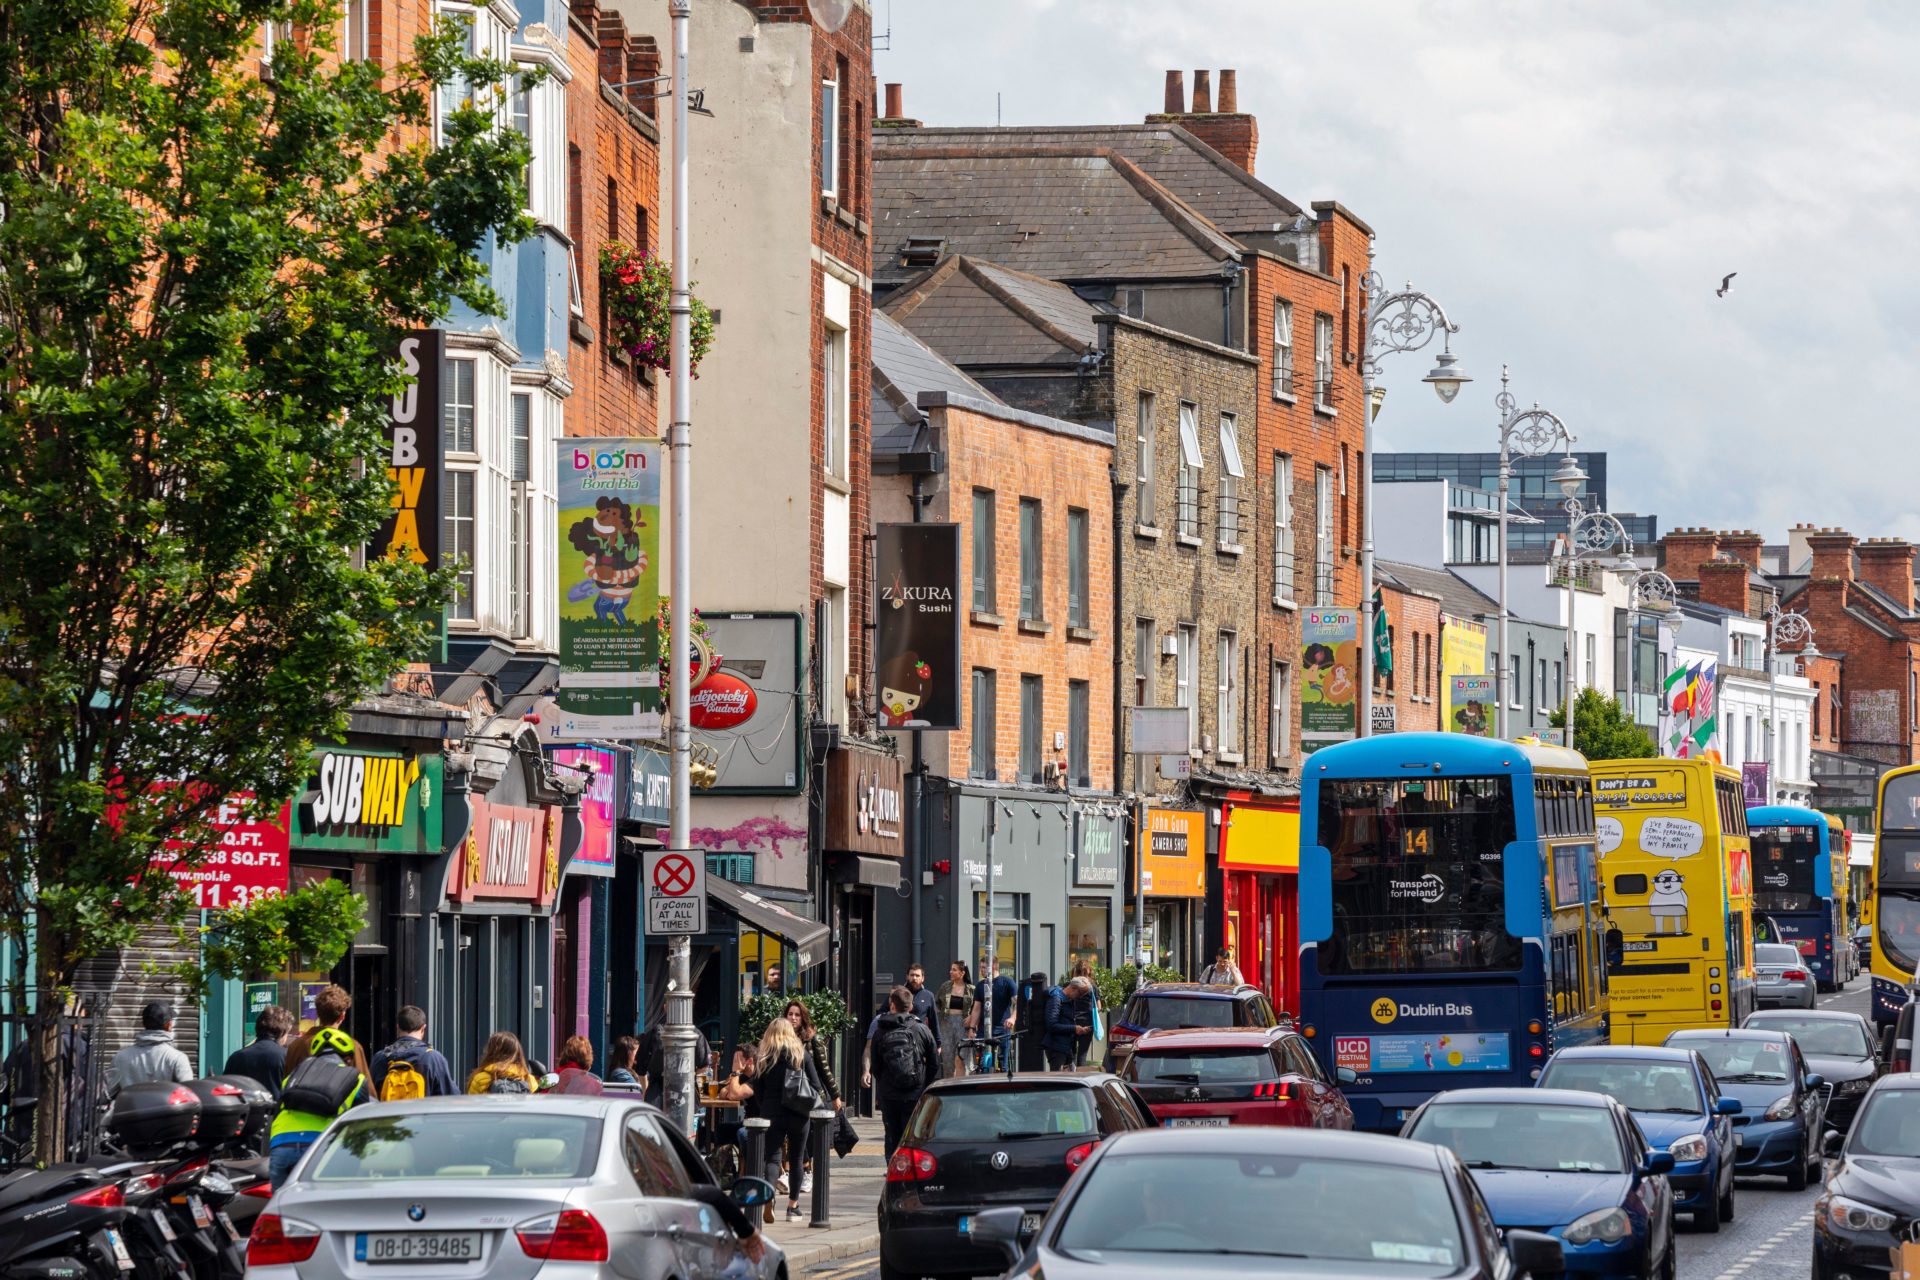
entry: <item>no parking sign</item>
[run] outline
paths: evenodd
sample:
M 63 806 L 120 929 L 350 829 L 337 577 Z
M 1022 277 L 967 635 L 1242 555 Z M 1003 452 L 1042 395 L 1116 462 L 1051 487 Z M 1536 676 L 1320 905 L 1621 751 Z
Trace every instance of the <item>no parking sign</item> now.
M 698 934 L 706 932 L 707 900 L 705 854 L 698 850 L 653 849 L 647 852 L 644 863 L 646 903 L 646 934 L 653 935 Z

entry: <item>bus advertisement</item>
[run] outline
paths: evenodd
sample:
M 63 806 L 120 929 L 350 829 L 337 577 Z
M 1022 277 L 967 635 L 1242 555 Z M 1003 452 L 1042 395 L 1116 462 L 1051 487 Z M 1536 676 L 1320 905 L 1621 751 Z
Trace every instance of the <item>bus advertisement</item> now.
M 1753 910 L 1756 938 L 1793 945 L 1807 963 L 1821 992 L 1835 991 L 1851 977 L 1844 899 L 1844 857 L 1834 848 L 1834 823 L 1827 815 L 1799 806 L 1778 805 L 1749 807 L 1747 817 L 1753 868 Z
M 1591 763 L 1604 903 L 1611 927 L 1620 934 L 1617 958 L 1610 957 L 1609 991 L 1614 1043 L 1659 1045 L 1672 1030 L 1719 1026 L 1737 1028 L 1753 1006 L 1751 863 L 1740 775 L 1706 760 L 1634 759 Z
M 1916 957 L 1920 957 L 1920 765 L 1892 769 L 1881 779 L 1876 809 L 1876 825 L 1870 918 L 1873 929 L 1869 968 L 1872 976 L 1871 1018 L 1881 1031 L 1894 1025 L 1914 978 Z
M 1590 792 L 1584 760 L 1571 751 L 1448 734 L 1406 732 L 1340 744 L 1314 753 L 1303 782 L 1298 893 L 1301 1027 L 1329 1072 L 1349 1068 L 1357 1078 L 1344 1088 L 1358 1128 L 1389 1131 L 1438 1090 L 1470 1086 L 1527 1086 L 1551 1050 L 1603 1038 L 1607 1014 L 1601 917 Z

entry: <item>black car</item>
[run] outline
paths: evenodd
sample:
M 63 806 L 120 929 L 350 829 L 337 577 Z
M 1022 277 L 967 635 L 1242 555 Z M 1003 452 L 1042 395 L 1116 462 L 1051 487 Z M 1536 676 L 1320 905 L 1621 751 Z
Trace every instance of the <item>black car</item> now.
M 1833 1280 L 1841 1275 L 1887 1276 L 1890 1256 L 1897 1255 L 1920 1215 L 1920 1075 L 1906 1073 L 1882 1077 L 1868 1092 L 1849 1135 L 1830 1132 L 1826 1139 L 1827 1154 L 1838 1156 L 1816 1205 L 1812 1274 L 1815 1280 Z
M 998 1248 L 969 1241 L 969 1225 L 981 1211 L 1009 1206 L 1031 1232 L 1074 1172 L 1104 1140 L 1121 1133 L 1154 1128 L 1152 1113 L 1123 1081 L 1106 1074 L 975 1075 L 938 1081 L 921 1097 L 890 1160 L 879 1210 L 881 1280 L 926 1276 L 997 1275 L 1004 1263 Z
M 1810 1011 L 1768 1010 L 1751 1013 L 1744 1024 L 1746 1028 L 1778 1031 L 1791 1035 L 1799 1046 L 1809 1068 L 1831 1086 L 1832 1094 L 1825 1117 L 1828 1125 L 1844 1132 L 1850 1125 L 1862 1099 L 1881 1071 L 1873 1033 L 1865 1018 L 1853 1013 L 1823 1010 Z
M 1044 1275 L 1046 1280 L 1221 1279 L 1257 1274 L 1267 1280 L 1292 1278 L 1445 1276 L 1458 1280 L 1559 1273 L 1565 1264 L 1560 1241 L 1533 1231 L 1500 1232 L 1472 1179 L 1453 1153 L 1431 1144 L 1368 1134 L 1264 1126 L 1129 1133 L 1100 1146 L 1070 1183 L 1031 1241 L 1020 1245 L 1018 1211 L 990 1210 L 974 1222 L 973 1240 L 1001 1245 L 1015 1275 Z
M 1853 940 L 1857 961 L 1857 969 L 1861 972 L 1868 972 L 1871 962 L 1873 939 L 1873 928 L 1867 925 L 1860 925 L 1854 929 Z
M 1106 1070 L 1119 1072 L 1137 1039 L 1150 1030 L 1176 1028 L 1206 1028 L 1273 1027 L 1282 1021 L 1263 992 L 1248 984 L 1232 986 L 1191 983 L 1156 983 L 1143 986 L 1132 994 L 1109 1028 Z

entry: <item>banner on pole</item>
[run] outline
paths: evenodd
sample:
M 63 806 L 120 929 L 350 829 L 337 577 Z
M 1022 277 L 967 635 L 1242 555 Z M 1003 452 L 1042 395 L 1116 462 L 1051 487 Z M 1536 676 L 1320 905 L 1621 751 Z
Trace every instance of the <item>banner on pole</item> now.
M 559 681 L 555 702 L 561 724 L 550 728 L 567 738 L 638 739 L 658 737 L 662 730 L 659 619 L 659 441 L 632 437 L 565 438 L 557 441 Z
M 1302 612 L 1302 653 L 1301 732 L 1303 753 L 1356 737 L 1358 684 L 1357 665 L 1359 614 L 1354 609 L 1309 609 Z
M 1496 683 L 1494 676 L 1454 674 L 1448 678 L 1448 704 L 1452 709 L 1444 728 L 1449 731 L 1482 737 L 1487 737 L 1495 717 Z
M 962 680 L 959 597 L 960 550 L 959 525 L 950 523 L 885 524 L 876 527 L 875 579 L 878 593 L 874 658 L 882 727 L 957 731 Z

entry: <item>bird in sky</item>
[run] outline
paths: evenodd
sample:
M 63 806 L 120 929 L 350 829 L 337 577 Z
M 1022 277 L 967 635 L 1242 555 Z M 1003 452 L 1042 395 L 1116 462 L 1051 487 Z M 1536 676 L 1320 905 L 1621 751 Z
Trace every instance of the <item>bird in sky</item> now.
M 1716 296 L 1723 297 L 1728 293 L 1731 282 L 1737 274 L 1737 271 L 1726 275 L 1723 279 L 1720 286 L 1716 291 Z

